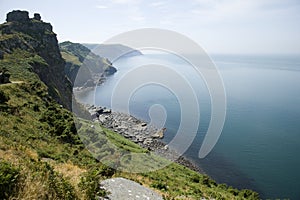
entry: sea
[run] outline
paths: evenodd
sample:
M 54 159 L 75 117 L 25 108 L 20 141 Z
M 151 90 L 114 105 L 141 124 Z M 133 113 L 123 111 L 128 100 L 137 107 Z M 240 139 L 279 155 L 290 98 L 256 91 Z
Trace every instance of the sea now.
M 121 57 L 112 63 L 119 70 L 114 75 L 109 77 L 102 85 L 80 97 L 80 101 L 101 106 L 112 107 L 112 100 L 116 87 L 119 83 L 126 84 L 120 81 L 133 70 L 146 64 L 154 63 L 174 69 L 185 78 L 175 81 L 189 81 L 198 99 L 200 118 L 196 136 L 184 155 L 200 167 L 207 174 L 219 183 L 223 183 L 239 189 L 252 189 L 259 192 L 261 198 L 282 199 L 300 199 L 300 155 L 300 55 L 227 55 L 221 54 L 209 55 L 223 82 L 226 96 L 226 115 L 224 125 L 220 137 L 211 152 L 204 158 L 198 158 L 199 151 L 211 120 L 212 102 L 205 78 L 196 73 L 190 63 L 180 57 L 173 54 L 146 50 L 142 51 L 143 55 L 128 57 Z M 126 101 L 130 114 L 147 122 L 151 121 L 149 111 L 152 105 L 163 107 L 166 118 L 163 125 L 166 129 L 164 142 L 169 143 L 176 135 L 181 123 L 182 111 L 180 100 L 173 90 L 163 85 L 147 83 L 130 92 L 130 99 L 116 99 L 115 103 Z M 133 78 L 144 80 L 150 78 L 137 75 Z M 152 72 L 147 76 L 153 76 Z M 157 74 L 163 80 L 165 78 Z M 190 121 L 196 120 L 191 117 Z M 124 110 L 114 110 L 122 112 Z

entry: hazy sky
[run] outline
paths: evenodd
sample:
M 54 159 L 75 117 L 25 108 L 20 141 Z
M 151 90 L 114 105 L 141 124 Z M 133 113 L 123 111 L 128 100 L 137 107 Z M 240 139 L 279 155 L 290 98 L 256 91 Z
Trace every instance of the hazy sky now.
M 86 0 L 82 1 L 68 0 L 44 0 L 40 1 L 34 0 L 0 0 L 0 21 L 4 22 L 6 17 L 6 13 L 15 9 L 28 10 L 32 18 L 34 12 L 40 13 L 44 21 L 52 24 L 60 42 L 67 40 L 74 42 L 96 43 L 100 43 L 114 35 L 127 31 L 142 28 L 162 28 L 176 31 L 187 36 L 198 43 L 209 53 L 286 53 L 295 53 L 300 54 L 300 0 L 153 0 Z

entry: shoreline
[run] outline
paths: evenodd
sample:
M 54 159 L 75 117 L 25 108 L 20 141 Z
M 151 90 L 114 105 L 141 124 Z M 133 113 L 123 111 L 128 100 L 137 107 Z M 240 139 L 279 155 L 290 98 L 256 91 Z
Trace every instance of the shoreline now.
M 93 121 L 97 121 L 103 126 L 121 135 L 142 147 L 147 149 L 171 161 L 186 167 L 192 170 L 202 174 L 206 174 L 203 169 L 197 166 L 194 162 L 187 158 L 183 156 L 178 154 L 174 149 L 169 148 L 167 144 L 161 140 L 164 136 L 165 128 L 159 129 L 135 117 L 128 114 L 113 111 L 104 107 L 97 107 L 93 105 L 84 105 L 90 114 Z

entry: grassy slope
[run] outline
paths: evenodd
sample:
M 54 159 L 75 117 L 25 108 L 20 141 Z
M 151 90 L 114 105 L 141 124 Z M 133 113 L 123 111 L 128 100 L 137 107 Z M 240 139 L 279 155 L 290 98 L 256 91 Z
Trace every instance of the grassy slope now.
M 47 92 L 47 86 L 43 84 L 32 70 L 30 63 L 37 62 L 46 65 L 40 57 L 21 50 L 17 50 L 10 54 L 5 54 L 5 58 L 0 61 L 0 67 L 6 67 L 11 74 L 11 81 L 22 81 L 22 82 L 0 85 L 0 95 L 4 96 L 0 102 L 0 176 L 0 198 L 35 199 L 91 199 L 97 194 L 103 196 L 105 192 L 99 190 L 99 180 L 115 176 L 121 176 L 131 179 L 156 190 L 167 198 L 194 199 L 201 197 L 223 199 L 241 199 L 246 195 L 255 198 L 255 194 L 248 191 L 239 191 L 223 185 L 218 185 L 206 176 L 198 174 L 182 166 L 175 164 L 154 172 L 138 174 L 133 174 L 116 171 L 102 164 L 93 157 L 84 147 L 76 134 L 76 130 L 71 113 L 53 101 Z M 106 129 L 93 129 L 101 137 L 107 137 L 118 147 L 135 152 L 147 152 L 138 146 L 113 132 Z M 82 131 L 90 126 L 90 122 L 82 121 Z M 100 152 L 108 150 L 100 148 Z

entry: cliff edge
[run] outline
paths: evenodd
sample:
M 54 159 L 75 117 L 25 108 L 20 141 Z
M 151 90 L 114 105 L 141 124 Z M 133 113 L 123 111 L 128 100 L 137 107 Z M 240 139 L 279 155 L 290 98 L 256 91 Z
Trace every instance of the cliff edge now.
M 72 93 L 71 81 L 64 75 L 65 61 L 62 57 L 59 48 L 56 36 L 50 23 L 46 23 L 42 21 L 40 14 L 35 13 L 33 18 L 29 18 L 29 13 L 26 11 L 15 10 L 8 13 L 5 23 L 0 25 L 0 49 L 2 57 L 6 54 L 12 54 L 17 51 L 21 51 L 23 55 L 28 53 L 28 57 L 35 56 L 39 61 L 33 59 L 30 63 L 33 72 L 35 72 L 39 77 L 48 87 L 48 91 L 50 96 L 70 110 L 71 109 Z

